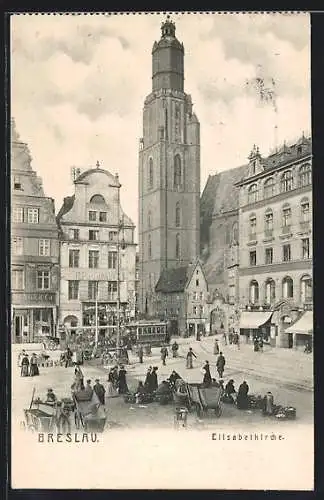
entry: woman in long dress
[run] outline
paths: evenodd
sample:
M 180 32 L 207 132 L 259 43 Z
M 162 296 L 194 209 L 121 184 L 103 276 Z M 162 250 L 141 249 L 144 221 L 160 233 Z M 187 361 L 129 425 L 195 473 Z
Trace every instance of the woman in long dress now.
M 109 372 L 108 377 L 107 396 L 107 398 L 117 397 L 117 392 L 115 388 L 115 377 L 113 369 L 112 368 Z
M 37 361 L 37 357 L 35 353 L 33 353 L 30 360 L 30 376 L 38 376 L 39 374 L 38 364 Z
M 125 370 L 123 366 L 121 366 L 119 370 L 118 377 L 118 393 L 121 394 L 126 394 L 129 392 L 126 380 L 126 375 L 127 371 Z
M 72 391 L 77 392 L 78 392 L 85 389 L 84 384 L 84 377 L 82 372 L 80 368 L 76 366 L 75 370 L 75 374 L 74 381 L 71 387 Z
M 27 377 L 29 374 L 29 361 L 28 354 L 24 354 L 26 355 L 22 358 L 21 365 L 21 376 L 23 377 Z
M 249 407 L 249 402 L 248 397 L 249 387 L 245 380 L 239 387 L 238 393 L 237 396 L 237 401 L 236 401 L 238 410 L 239 409 L 248 409 Z

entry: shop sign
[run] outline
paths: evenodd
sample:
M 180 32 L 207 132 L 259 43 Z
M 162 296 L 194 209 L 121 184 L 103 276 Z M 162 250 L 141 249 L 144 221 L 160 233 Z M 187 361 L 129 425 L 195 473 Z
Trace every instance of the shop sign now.
M 27 298 L 30 302 L 39 303 L 55 303 L 55 294 L 51 293 L 30 293 Z

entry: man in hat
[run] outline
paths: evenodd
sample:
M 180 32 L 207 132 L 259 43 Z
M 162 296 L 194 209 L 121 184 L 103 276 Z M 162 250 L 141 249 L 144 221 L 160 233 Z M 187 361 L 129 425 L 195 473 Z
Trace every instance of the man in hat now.
M 98 397 L 99 400 L 102 405 L 105 405 L 105 391 L 106 393 L 104 386 L 101 384 L 99 379 L 97 379 L 95 380 L 95 384 L 93 387 L 94 391 Z
M 53 393 L 53 389 L 49 388 L 47 392 L 46 399 L 45 403 L 55 403 L 57 400 L 57 398 L 54 392 Z

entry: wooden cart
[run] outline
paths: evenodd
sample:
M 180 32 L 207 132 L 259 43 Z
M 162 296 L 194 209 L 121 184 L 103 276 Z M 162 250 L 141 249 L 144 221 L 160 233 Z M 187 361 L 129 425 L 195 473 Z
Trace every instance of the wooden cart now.
M 75 392 L 72 394 L 75 405 L 75 424 L 77 429 L 83 427 L 85 431 L 103 432 L 106 422 L 106 415 L 104 407 L 100 403 L 98 398 L 93 389 L 91 393 L 84 390 L 83 391 Z
M 197 412 L 197 416 L 200 417 L 204 415 L 206 416 L 209 409 L 214 410 L 216 417 L 220 417 L 222 412 L 221 402 L 221 398 L 223 393 L 223 388 L 215 386 L 205 387 L 201 384 L 187 384 L 187 389 L 189 405 L 189 408 L 193 409 Z

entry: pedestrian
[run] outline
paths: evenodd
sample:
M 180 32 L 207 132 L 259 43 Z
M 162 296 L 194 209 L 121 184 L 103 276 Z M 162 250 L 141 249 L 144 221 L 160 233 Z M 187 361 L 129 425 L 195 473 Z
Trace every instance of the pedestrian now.
M 236 333 L 236 344 L 239 351 L 240 349 L 240 337 L 239 333 Z
M 30 376 L 37 376 L 39 375 L 39 371 L 38 366 L 37 357 L 35 353 L 33 353 L 30 359 Z
M 193 368 L 193 357 L 196 358 L 198 358 L 197 357 L 193 351 L 191 347 L 190 347 L 186 357 L 186 368 L 191 369 Z
M 166 359 L 168 355 L 168 351 L 166 347 L 167 346 L 163 346 L 161 349 L 161 357 L 162 363 L 165 367 L 166 363 Z
M 92 386 L 91 385 L 91 381 L 89 378 L 86 382 L 86 386 L 84 390 L 86 391 L 90 398 L 92 396 L 93 390 Z
M 263 340 L 260 336 L 259 343 L 259 348 L 260 352 L 263 352 Z
M 210 371 L 210 366 L 208 361 L 206 361 L 204 366 L 203 368 L 204 372 L 203 383 L 205 387 L 209 387 L 211 385 L 212 379 Z
M 143 403 L 145 393 L 145 389 L 142 381 L 139 381 L 138 386 L 135 393 L 136 403 L 139 404 Z
M 73 392 L 77 392 L 81 391 L 85 389 L 84 384 L 84 377 L 82 372 L 80 368 L 78 367 L 75 368 L 74 377 L 74 381 L 71 387 L 71 388 Z
M 52 404 L 56 402 L 57 400 L 57 398 L 54 392 L 53 393 L 53 389 L 49 388 L 47 392 L 46 398 L 45 402 L 48 403 L 52 403 Z
M 227 336 L 225 331 L 224 330 L 223 335 L 224 344 L 227 345 Z
M 234 403 L 235 401 L 236 392 L 235 389 L 234 384 L 234 380 L 232 379 L 230 379 L 226 385 L 225 388 L 225 396 L 228 402 Z
M 150 367 L 148 368 L 144 384 L 144 386 L 147 392 L 150 393 L 151 385 L 153 384 L 151 384 L 152 366 L 148 366 Z
M 70 433 L 71 431 L 71 425 L 69 415 L 70 417 L 70 412 L 68 407 L 63 404 L 60 410 L 59 411 L 59 415 L 56 422 L 58 433 Z
M 225 365 L 225 357 L 224 357 L 222 352 L 220 352 L 220 354 L 218 357 L 216 364 L 217 371 L 219 376 L 219 378 L 223 378 L 224 369 Z
M 274 398 L 271 392 L 270 391 L 264 396 L 263 400 L 262 409 L 263 415 L 267 415 L 270 416 L 273 414 L 274 406 Z
M 105 405 L 105 393 L 106 391 L 103 385 L 101 384 L 99 379 L 95 379 L 95 384 L 93 388 L 98 398 L 100 403 L 103 405 Z
M 218 341 L 219 340 L 215 339 L 214 348 L 214 355 L 218 355 L 219 353 L 219 346 Z
M 142 365 L 143 362 L 143 356 L 144 354 L 143 347 L 141 344 L 138 349 L 138 353 L 139 361 Z
M 249 407 L 249 402 L 248 397 L 249 387 L 245 380 L 239 387 L 238 393 L 237 396 L 237 405 L 238 409 L 248 409 Z
M 72 356 L 73 354 L 70 348 L 68 346 L 67 349 L 65 359 L 65 368 L 69 367 L 70 365 L 71 367 L 72 360 Z
M 260 348 L 259 345 L 259 341 L 257 337 L 255 337 L 254 340 L 254 352 L 258 352 Z
M 129 392 L 127 384 L 126 377 L 127 372 L 124 367 L 125 366 L 121 365 L 118 374 L 118 393 L 121 394 L 126 394 Z
M 158 367 L 153 367 L 153 369 L 150 378 L 150 393 L 151 393 L 157 390 L 158 386 L 158 382 L 157 373 Z
M 25 350 L 22 350 L 18 355 L 17 363 L 19 368 L 21 368 L 22 364 L 21 365 L 22 361 L 23 358 L 26 354 Z
M 29 374 L 29 358 L 27 353 L 25 353 L 25 354 L 21 361 L 21 376 L 23 377 L 27 377 Z
M 114 368 L 110 369 L 108 376 L 107 397 L 109 398 L 114 397 L 117 395 L 117 392 L 115 388 L 115 381 Z
M 174 343 L 172 345 L 172 352 L 173 358 L 177 358 L 178 354 L 179 345 L 178 345 L 176 341 L 174 341 Z

